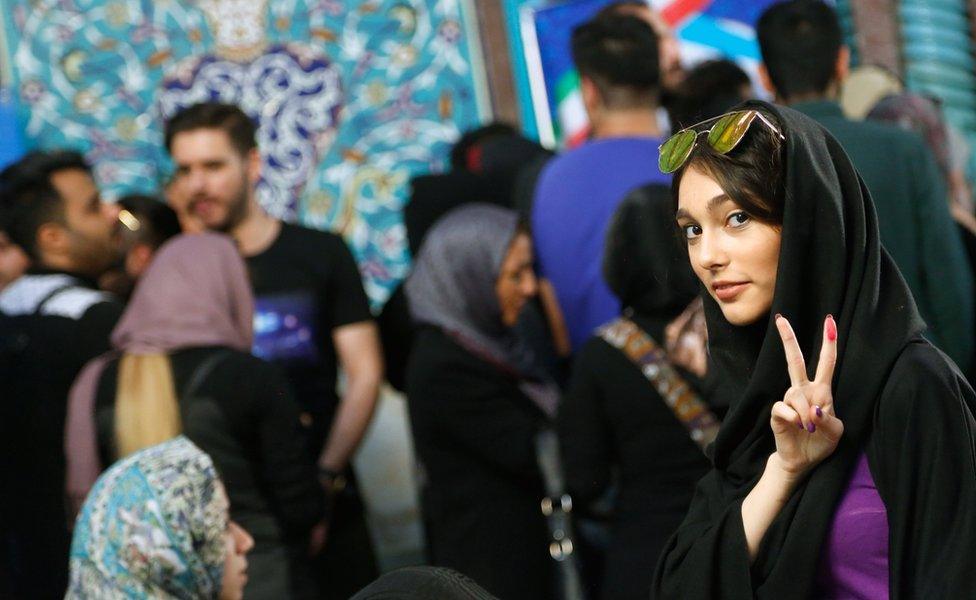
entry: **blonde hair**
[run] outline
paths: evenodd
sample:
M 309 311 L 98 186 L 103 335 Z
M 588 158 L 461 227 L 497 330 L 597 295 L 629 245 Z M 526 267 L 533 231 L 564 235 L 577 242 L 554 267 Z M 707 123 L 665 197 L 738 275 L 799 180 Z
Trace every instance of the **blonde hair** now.
M 180 434 L 182 429 L 179 407 L 169 357 L 165 354 L 127 354 L 120 359 L 114 416 L 116 445 L 119 459 L 136 451 L 168 440 Z

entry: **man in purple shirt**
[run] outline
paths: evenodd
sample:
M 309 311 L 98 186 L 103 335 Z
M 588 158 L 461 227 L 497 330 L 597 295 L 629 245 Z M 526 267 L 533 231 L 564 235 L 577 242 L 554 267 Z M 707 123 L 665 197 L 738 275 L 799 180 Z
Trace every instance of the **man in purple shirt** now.
M 535 192 L 531 223 L 541 275 L 552 284 L 566 323 L 573 350 L 577 349 L 597 327 L 619 315 L 620 305 L 603 280 L 601 267 L 606 230 L 612 214 L 629 191 L 650 183 L 669 184 L 669 178 L 658 171 L 657 162 L 661 134 L 656 116 L 659 86 L 658 45 L 655 33 L 644 21 L 631 16 L 605 15 L 579 26 L 572 34 L 572 56 L 580 76 L 582 97 L 592 129 L 592 140 L 550 161 L 541 174 Z

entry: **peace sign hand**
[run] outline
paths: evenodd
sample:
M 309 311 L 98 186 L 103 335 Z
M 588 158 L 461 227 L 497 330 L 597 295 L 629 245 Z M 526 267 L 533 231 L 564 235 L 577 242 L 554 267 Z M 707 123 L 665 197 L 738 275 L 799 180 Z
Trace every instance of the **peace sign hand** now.
M 834 414 L 831 386 L 837 353 L 837 330 L 833 317 L 828 315 L 824 322 L 823 341 L 816 375 L 813 381 L 809 381 L 803 356 L 792 327 L 785 317 L 777 315 L 776 325 L 783 342 L 791 383 L 782 401 L 776 402 L 772 409 L 770 425 L 775 437 L 776 451 L 783 466 L 789 473 L 799 476 L 805 473 L 827 457 L 835 450 L 844 429 L 843 424 Z

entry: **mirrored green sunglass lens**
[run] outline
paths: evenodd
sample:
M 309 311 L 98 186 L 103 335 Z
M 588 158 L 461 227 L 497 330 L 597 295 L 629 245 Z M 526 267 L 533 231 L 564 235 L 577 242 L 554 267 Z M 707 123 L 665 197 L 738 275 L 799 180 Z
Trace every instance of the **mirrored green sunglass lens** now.
M 711 147 L 721 154 L 725 154 L 731 151 L 742 139 L 756 116 L 756 111 L 742 111 L 729 114 L 719 120 L 711 130 L 708 136 L 708 142 Z
M 689 155 L 695 142 L 696 136 L 695 132 L 690 130 L 686 130 L 676 134 L 667 140 L 660 150 L 659 167 L 663 173 L 670 173 L 676 171 L 682 165 Z

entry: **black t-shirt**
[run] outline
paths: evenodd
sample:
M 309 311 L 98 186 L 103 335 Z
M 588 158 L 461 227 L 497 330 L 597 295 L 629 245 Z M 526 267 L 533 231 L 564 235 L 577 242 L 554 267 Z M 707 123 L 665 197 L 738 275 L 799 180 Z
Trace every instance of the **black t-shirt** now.
M 255 335 L 254 354 L 277 364 L 285 370 L 301 409 L 312 418 L 312 445 L 315 452 L 320 450 L 329 431 L 338 402 L 336 391 L 337 357 L 332 338 L 334 328 L 372 319 L 370 309 L 356 262 L 342 238 L 334 234 L 283 223 L 279 236 L 266 251 L 246 259 L 255 293 Z

